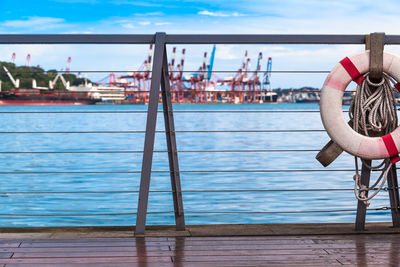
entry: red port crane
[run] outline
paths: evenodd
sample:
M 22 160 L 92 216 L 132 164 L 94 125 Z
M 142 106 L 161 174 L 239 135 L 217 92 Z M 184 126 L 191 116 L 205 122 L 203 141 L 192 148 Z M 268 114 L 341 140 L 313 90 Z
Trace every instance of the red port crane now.
M 15 64 L 16 55 L 15 51 L 13 54 L 12 52 L 11 61 L 11 62 Z
M 29 67 L 30 66 L 30 62 L 31 56 L 30 54 L 27 54 L 26 61 L 26 67 Z
M 70 70 L 71 61 L 71 57 L 68 57 L 67 62 L 67 64 L 65 74 L 69 74 Z

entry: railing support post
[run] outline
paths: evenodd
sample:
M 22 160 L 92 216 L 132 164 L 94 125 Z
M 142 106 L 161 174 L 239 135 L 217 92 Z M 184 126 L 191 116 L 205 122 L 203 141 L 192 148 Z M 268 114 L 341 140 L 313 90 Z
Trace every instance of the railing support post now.
M 365 230 L 365 226 L 367 207 L 365 203 L 359 200 L 358 199 L 356 218 L 355 226 L 355 230 L 360 231 Z M 367 186 L 365 187 L 369 187 L 371 170 L 366 166 L 365 166 L 363 162 L 361 170 L 361 184 Z M 371 46 L 370 35 L 366 35 L 365 38 L 365 50 L 370 50 Z M 372 161 L 370 160 L 364 160 L 365 164 L 371 166 Z M 368 190 L 365 195 L 368 196 Z
M 365 230 L 365 225 L 366 217 L 367 207 L 363 201 L 358 200 L 357 211 L 356 215 L 355 230 L 360 231 Z M 371 170 L 366 166 L 365 166 L 363 162 L 361 172 L 361 184 L 367 186 L 365 187 L 369 187 L 370 181 L 370 176 Z M 372 160 L 364 160 L 365 164 L 371 165 Z M 365 195 L 368 196 L 368 190 Z
M 165 40 L 165 33 L 156 33 L 155 38 L 154 60 L 152 68 L 152 73 L 148 108 L 145 139 L 142 164 L 140 188 L 139 194 L 135 234 L 144 234 L 145 229 L 148 201 L 151 172 L 153 155 L 156 124 L 158 107 L 159 93 L 161 82 L 162 68 Z
M 144 234 L 145 230 L 149 191 L 151 173 L 154 145 L 159 96 L 161 86 L 164 112 L 164 116 L 169 160 L 171 180 L 175 212 L 176 230 L 185 230 L 185 224 L 183 210 L 183 205 L 180 182 L 178 162 L 174 124 L 172 112 L 172 105 L 170 97 L 170 87 L 168 75 L 168 66 L 165 42 L 166 38 L 166 33 L 156 33 L 155 38 L 154 60 L 153 62 L 151 83 L 147 117 L 145 141 L 144 147 L 141 176 L 136 225 L 135 234 L 140 235 Z
M 399 228 L 400 226 L 400 201 L 398 184 L 397 173 L 396 165 L 394 163 L 389 173 L 387 182 L 388 184 L 389 197 L 390 201 L 392 219 L 393 227 Z
M 366 50 L 370 50 L 371 58 L 370 67 L 371 71 L 370 75 L 373 74 L 377 76 L 381 75 L 382 70 L 383 54 L 383 49 L 385 42 L 385 35 L 381 33 L 374 33 L 370 35 L 366 35 L 365 40 L 365 46 Z M 388 174 L 387 180 L 391 210 L 393 227 L 400 227 L 400 201 L 396 166 L 394 163 L 392 167 Z M 365 230 L 365 224 L 367 206 L 361 201 L 358 201 L 355 228 L 357 230 Z M 369 186 L 371 170 L 363 164 L 361 172 L 361 184 L 362 184 L 368 187 Z M 365 160 L 366 164 L 371 165 L 371 160 Z
M 166 140 L 168 151 L 171 183 L 173 198 L 175 216 L 176 230 L 181 231 L 185 231 L 185 221 L 184 216 L 182 194 L 181 189 L 179 168 L 178 159 L 176 140 L 175 130 L 172 106 L 170 87 L 166 47 L 164 44 L 164 51 L 162 75 L 161 79 L 162 81 L 161 83 L 162 97 L 164 118 L 166 135 Z

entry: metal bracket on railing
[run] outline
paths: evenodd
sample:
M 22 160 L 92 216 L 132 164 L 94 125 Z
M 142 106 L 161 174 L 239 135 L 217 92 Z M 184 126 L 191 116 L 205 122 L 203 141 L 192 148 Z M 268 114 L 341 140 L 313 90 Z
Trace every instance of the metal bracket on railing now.
M 140 235 L 144 234 L 145 230 L 149 191 L 155 135 L 157 114 L 160 88 L 161 87 L 165 126 L 170 170 L 171 183 L 173 196 L 175 214 L 176 230 L 185 230 L 185 222 L 184 217 L 182 195 L 180 181 L 178 159 L 175 131 L 171 100 L 166 47 L 166 33 L 156 33 L 155 38 L 154 61 L 153 60 L 151 83 L 147 117 L 145 141 L 144 148 L 139 196 L 135 235 Z
M 371 33 L 369 37 L 369 43 L 370 57 L 370 61 L 369 76 L 372 81 L 377 83 L 381 81 L 382 77 L 383 69 L 383 53 L 384 47 L 385 33 Z

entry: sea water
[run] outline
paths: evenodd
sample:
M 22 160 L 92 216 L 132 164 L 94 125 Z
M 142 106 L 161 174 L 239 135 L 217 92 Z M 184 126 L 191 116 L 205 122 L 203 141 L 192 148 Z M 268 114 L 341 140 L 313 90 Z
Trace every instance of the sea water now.
M 95 152 L 97 153 L 0 153 L 0 226 L 66 226 L 99 225 L 135 225 L 139 185 L 143 149 L 146 124 L 146 113 L 124 113 L 124 111 L 147 111 L 146 105 L 90 105 L 82 106 L 0 106 L 0 152 Z M 330 140 L 325 131 L 303 132 L 299 131 L 275 132 L 226 132 L 176 133 L 178 151 L 191 151 L 178 153 L 185 214 L 187 224 L 253 223 L 301 223 L 354 222 L 355 211 L 333 211 L 357 209 L 357 202 L 353 193 L 354 158 L 344 153 L 326 169 L 315 160 L 316 151 L 228 152 L 213 152 L 209 151 L 246 150 L 319 150 Z M 317 104 L 250 104 L 234 105 L 224 104 L 220 105 L 174 105 L 174 111 L 201 111 L 174 113 L 176 131 L 187 131 L 288 130 L 323 130 Z M 169 173 L 156 173 L 151 175 L 150 192 L 148 212 L 148 224 L 174 224 L 171 189 Z M 169 171 L 167 153 L 156 152 L 153 158 L 153 171 Z M 367 221 L 390 221 L 390 211 L 372 211 L 367 212 Z M 370 202 L 372 209 L 390 205 L 387 192 L 382 192 Z M 292 110 L 316 112 L 286 112 L 254 113 L 250 112 L 220 113 L 202 112 L 224 110 L 244 111 L 253 110 Z M 156 133 L 155 151 L 166 151 L 165 133 Z M 164 128 L 163 114 L 158 113 L 157 128 L 161 132 Z M 57 111 L 74 112 L 85 111 L 90 113 L 29 113 L 33 111 Z M 299 189 L 327 189 L 320 191 L 290 191 Z M 92 131 L 114 131 L 117 133 L 86 133 Z M 59 132 L 55 133 L 24 133 L 20 132 Z M 70 131 L 87 132 L 83 133 L 61 133 Z M 24 111 L 28 113 L 3 113 Z M 101 113 L 108 110 L 115 113 Z M 332 211 L 328 212 L 312 212 L 308 211 Z

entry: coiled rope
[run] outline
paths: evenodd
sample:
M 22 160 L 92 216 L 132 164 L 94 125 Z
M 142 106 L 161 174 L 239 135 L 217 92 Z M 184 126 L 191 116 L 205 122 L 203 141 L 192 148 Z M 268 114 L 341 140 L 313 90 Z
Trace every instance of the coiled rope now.
M 349 116 L 353 124 L 353 129 L 357 132 L 366 136 L 382 136 L 390 133 L 396 129 L 398 124 L 398 120 L 396 106 L 395 91 L 392 85 L 397 83 L 394 78 L 385 73 L 382 74 L 382 80 L 378 83 L 371 82 L 369 78 L 369 72 L 364 75 L 365 79 L 356 87 L 355 96 L 351 104 L 349 111 Z M 389 158 L 385 159 L 378 165 L 374 167 L 368 164 L 361 158 L 362 164 L 371 170 L 381 171 L 380 176 L 372 186 L 368 187 L 364 185 L 360 182 L 361 177 L 359 173 L 358 157 L 355 157 L 355 169 L 356 173 L 353 178 L 355 182 L 354 192 L 357 199 L 364 202 L 366 206 L 369 206 L 369 201 L 380 192 L 386 182 L 389 171 L 393 164 Z M 368 197 L 368 191 L 374 189 L 380 182 L 380 186 Z

